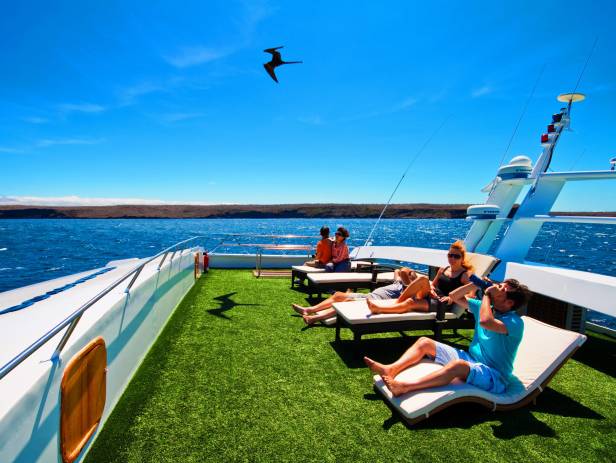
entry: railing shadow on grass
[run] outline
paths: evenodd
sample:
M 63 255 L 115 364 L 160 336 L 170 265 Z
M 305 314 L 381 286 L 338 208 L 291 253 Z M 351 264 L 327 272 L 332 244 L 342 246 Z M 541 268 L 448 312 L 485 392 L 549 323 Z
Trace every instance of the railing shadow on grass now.
M 456 428 L 467 429 L 485 422 L 499 420 L 500 424 L 491 425 L 494 437 L 500 439 L 507 440 L 522 436 L 533 435 L 544 437 L 557 438 L 557 433 L 549 425 L 536 417 L 534 413 L 545 413 L 570 418 L 578 418 L 598 420 L 604 420 L 604 416 L 561 393 L 551 388 L 547 388 L 537 398 L 537 405 L 531 405 L 512 411 L 493 412 L 477 404 L 456 404 L 421 422 L 414 425 L 409 425 L 388 402 L 383 399 L 379 393 L 369 393 L 364 395 L 364 400 L 377 401 L 383 401 L 393 414 L 383 422 L 383 429 L 388 430 L 396 424 L 401 423 L 410 430 L 431 429 L 449 429 Z
M 214 316 L 228 320 L 232 319 L 225 313 L 239 306 L 259 306 L 259 304 L 245 303 L 238 303 L 232 300 L 231 297 L 238 293 L 236 292 L 233 292 L 222 295 L 213 298 L 214 300 L 219 302 L 220 306 L 216 308 L 206 309 L 208 313 Z

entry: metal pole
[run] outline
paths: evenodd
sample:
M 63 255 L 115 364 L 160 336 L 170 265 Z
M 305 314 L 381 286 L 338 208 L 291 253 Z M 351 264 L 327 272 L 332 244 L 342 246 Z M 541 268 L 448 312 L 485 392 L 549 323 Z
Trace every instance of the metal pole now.
M 162 259 L 157 268 L 157 270 L 160 270 L 165 260 L 168 253 L 169 252 L 165 252 L 165 254 L 164 254 Z
M 135 273 L 129 284 L 126 288 L 124 292 L 128 294 L 129 293 L 131 288 L 139 275 L 144 267 L 146 265 L 145 264 L 138 268 L 138 269 Z
M 54 351 L 51 358 L 52 361 L 57 360 L 62 350 L 75 329 L 83 314 L 83 312 L 73 320 L 65 332 L 58 345 Z

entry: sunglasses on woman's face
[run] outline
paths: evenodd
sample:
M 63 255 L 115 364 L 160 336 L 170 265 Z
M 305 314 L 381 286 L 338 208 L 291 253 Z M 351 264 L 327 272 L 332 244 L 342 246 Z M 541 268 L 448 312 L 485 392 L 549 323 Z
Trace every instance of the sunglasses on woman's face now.
M 448 253 L 448 258 L 457 259 L 461 259 L 462 256 L 459 254 L 452 253 Z

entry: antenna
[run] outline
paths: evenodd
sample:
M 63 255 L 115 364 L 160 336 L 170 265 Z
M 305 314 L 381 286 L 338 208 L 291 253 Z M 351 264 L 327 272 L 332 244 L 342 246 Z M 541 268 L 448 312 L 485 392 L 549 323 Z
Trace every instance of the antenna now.
M 570 124 L 570 113 L 572 103 L 584 101 L 585 95 L 577 92 L 579 85 L 589 63 L 591 57 L 598 41 L 598 35 L 594 41 L 586 60 L 581 70 L 574 88 L 572 92 L 558 95 L 557 100 L 563 103 L 567 103 L 567 107 L 561 109 L 560 116 L 562 118 L 562 124 L 550 139 L 550 133 L 542 135 L 542 144 L 546 147 L 536 164 L 530 176 L 535 179 L 528 193 L 532 195 L 536 190 L 541 174 L 547 171 L 551 163 L 555 146 L 563 129 L 568 129 Z
M 499 167 L 503 164 L 504 159 L 508 152 L 516 134 L 520 124 L 527 110 L 528 106 L 534 95 L 535 91 L 544 72 L 547 63 L 544 62 L 539 74 L 529 95 L 526 101 L 522 111 L 518 120 L 515 126 L 505 150 L 500 160 Z
M 426 141 L 411 160 L 408 165 L 394 189 L 370 232 L 368 237 L 365 242 L 363 246 L 367 246 L 371 241 L 374 232 L 385 212 L 397 190 L 401 184 L 406 175 L 412 166 L 419 156 L 425 149 L 440 130 L 445 124 L 451 115 L 448 115 L 443 121 L 435 130 Z

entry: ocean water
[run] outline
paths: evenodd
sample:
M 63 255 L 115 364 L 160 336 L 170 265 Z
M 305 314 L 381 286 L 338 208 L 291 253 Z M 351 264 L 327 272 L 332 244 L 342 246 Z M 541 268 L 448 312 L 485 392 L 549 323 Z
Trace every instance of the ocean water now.
M 363 244 L 374 224 L 373 219 L 75 219 L 17 219 L 13 220 L 0 220 L 0 292 L 62 276 L 103 266 L 109 261 L 124 258 L 149 256 L 177 242 L 196 235 L 203 235 L 207 237 L 198 243 L 209 249 L 219 245 L 218 251 L 254 253 L 256 248 L 227 247 L 220 243 L 238 240 L 226 234 L 240 233 L 259 234 L 291 234 L 316 236 L 320 227 L 326 223 L 332 230 L 343 224 L 351 232 L 350 245 Z M 568 224 L 545 224 L 527 255 L 529 260 L 612 276 L 616 276 L 616 228 L 608 225 Z M 373 236 L 374 245 L 403 245 L 446 249 L 453 240 L 463 238 L 472 223 L 465 220 L 423 219 L 386 219 L 380 223 Z M 616 328 L 616 320 L 591 312 L 592 320 Z M 265 238 L 243 237 L 240 241 L 254 243 L 271 242 Z

